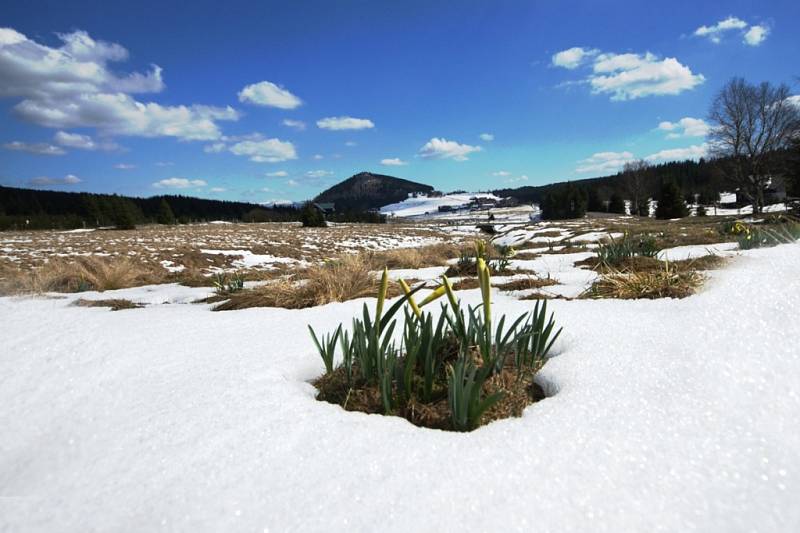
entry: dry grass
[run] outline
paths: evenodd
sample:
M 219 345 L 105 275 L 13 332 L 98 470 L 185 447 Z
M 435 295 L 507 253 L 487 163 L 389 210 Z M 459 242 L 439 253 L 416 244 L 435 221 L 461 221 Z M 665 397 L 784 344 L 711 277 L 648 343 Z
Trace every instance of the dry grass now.
M 496 285 L 497 288 L 503 291 L 517 291 L 535 289 L 558 284 L 557 280 L 550 278 L 542 278 L 534 276 L 525 276 L 527 277 L 515 279 L 506 283 Z
M 382 269 L 384 266 L 390 269 L 415 269 L 433 266 L 442 266 L 447 264 L 447 260 L 458 257 L 460 249 L 457 245 L 446 243 L 438 244 L 415 248 L 402 248 L 381 252 L 377 252 L 370 254 L 371 259 L 374 269 Z
M 95 300 L 79 299 L 73 304 L 80 307 L 108 307 L 112 311 L 116 311 L 128 309 L 134 309 L 144 307 L 140 304 L 138 304 L 126 299 L 107 299 Z
M 322 305 L 333 302 L 340 302 L 358 298 L 376 296 L 379 286 L 379 280 L 371 273 L 372 267 L 371 258 L 365 254 L 350 254 L 318 266 L 313 266 L 306 270 L 303 276 L 308 279 L 297 281 L 285 278 L 254 289 L 245 290 L 232 294 L 228 300 L 215 307 L 214 310 L 232 310 L 256 307 L 276 307 L 296 309 Z M 391 283 L 389 287 L 389 297 L 398 296 L 401 291 L 397 284 Z
M 166 277 L 163 269 L 135 261 L 128 258 L 113 258 L 92 256 L 71 259 L 55 258 L 30 272 L 18 271 L 5 278 L 0 286 L 0 293 L 5 294 L 56 292 L 79 292 L 91 290 L 102 291 L 159 283 Z
M 496 420 L 512 417 L 519 417 L 527 406 L 545 398 L 544 390 L 533 380 L 535 372 L 527 372 L 518 378 L 516 372 L 510 368 L 506 368 L 485 382 L 483 388 L 485 396 L 500 392 L 503 398 L 483 414 L 479 425 L 482 426 Z M 348 382 L 345 369 L 341 365 L 330 374 L 324 374 L 311 383 L 318 389 L 317 400 L 336 404 L 348 411 L 356 411 L 374 414 L 384 414 L 380 391 L 377 385 L 358 380 L 352 384 Z M 434 384 L 433 401 L 429 403 L 422 403 L 414 398 L 400 405 L 390 415 L 404 418 L 416 426 L 444 430 L 452 430 L 451 414 L 448 403 L 446 387 L 439 384 Z
M 670 298 L 683 298 L 694 294 L 704 281 L 704 276 L 695 270 L 687 269 L 664 263 L 664 267 L 658 270 L 642 271 L 631 271 L 609 270 L 604 272 L 601 276 L 583 296 L 589 298 L 643 299 Z

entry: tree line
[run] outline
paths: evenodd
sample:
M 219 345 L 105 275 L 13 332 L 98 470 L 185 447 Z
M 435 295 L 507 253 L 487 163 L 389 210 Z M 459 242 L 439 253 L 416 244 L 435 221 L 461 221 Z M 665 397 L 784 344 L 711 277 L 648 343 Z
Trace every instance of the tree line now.
M 165 195 L 143 198 L 106 194 L 47 191 L 0 186 L 0 230 L 17 229 L 65 229 L 107 227 L 122 229 L 132 229 L 141 224 L 182 224 L 220 220 L 235 222 L 293 222 L 302 220 L 302 209 L 293 205 L 264 206 L 254 203 L 203 199 L 179 195 Z M 326 215 L 328 221 L 378 223 L 386 220 L 376 213 L 356 211 L 345 211 Z
M 716 203 L 720 192 L 736 192 L 739 205 L 752 205 L 754 213 L 761 213 L 765 205 L 776 199 L 770 198 L 769 190 L 782 180 L 786 197 L 800 199 L 800 99 L 791 96 L 790 88 L 785 84 L 775 86 L 767 82 L 755 85 L 740 78 L 733 78 L 720 90 L 711 103 L 708 116 L 710 128 L 707 140 L 710 159 L 691 160 L 651 165 L 642 160 L 630 162 L 616 175 L 545 186 L 497 190 L 496 195 L 515 196 L 523 201 L 540 203 L 544 219 L 578 218 L 590 211 L 625 213 L 627 201 L 631 215 L 650 215 L 650 198 L 659 201 L 655 215 L 660 218 L 677 218 L 688 214 L 687 203 L 710 205 Z

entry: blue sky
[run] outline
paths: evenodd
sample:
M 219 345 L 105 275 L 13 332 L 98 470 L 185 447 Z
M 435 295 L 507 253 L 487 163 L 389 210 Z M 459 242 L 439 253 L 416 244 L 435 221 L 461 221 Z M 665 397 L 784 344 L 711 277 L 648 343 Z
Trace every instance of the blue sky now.
M 15 2 L 5 5 L 0 23 L 0 184 L 147 196 L 166 192 L 253 202 L 305 199 L 362 169 L 417 180 L 444 190 L 530 185 L 609 174 L 634 157 L 655 162 L 703 155 L 705 118 L 712 96 L 733 75 L 757 81 L 788 82 L 798 93 L 800 2 L 545 2 L 497 1 L 463 2 L 193 2 L 189 8 L 162 2 Z

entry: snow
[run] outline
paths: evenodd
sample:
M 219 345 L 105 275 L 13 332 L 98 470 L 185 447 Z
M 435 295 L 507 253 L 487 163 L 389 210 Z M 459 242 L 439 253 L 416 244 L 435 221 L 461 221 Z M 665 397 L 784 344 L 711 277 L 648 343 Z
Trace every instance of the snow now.
M 117 312 L 69 305 L 78 295 L 60 299 L 0 298 L 0 493 L 0 530 L 7 531 L 440 531 L 534 530 L 547 532 L 610 531 L 794 532 L 800 529 L 800 398 L 797 379 L 800 369 L 795 327 L 779 318 L 793 316 L 800 307 L 799 245 L 748 251 L 714 277 L 704 292 L 683 300 L 552 300 L 548 305 L 564 329 L 553 358 L 539 375 L 550 397 L 529 407 L 521 418 L 496 422 L 467 435 L 417 428 L 398 418 L 344 412 L 340 407 L 315 401 L 310 381 L 323 367 L 307 335 L 306 323 L 323 332 L 360 311 L 361 300 L 302 310 L 257 309 L 212 313 L 207 305 L 158 305 Z M 495 312 L 516 315 L 533 306 L 495 291 Z M 478 291 L 461 292 L 466 302 L 478 303 Z M 174 286 L 161 289 L 170 301 Z
M 709 255 L 730 255 L 730 252 L 738 249 L 738 243 L 732 242 L 704 245 L 687 245 L 664 249 L 658 252 L 657 258 L 661 260 L 676 261 L 680 260 L 693 259 Z
M 466 193 L 462 194 L 456 194 L 444 195 L 440 197 L 432 197 L 424 196 L 410 197 L 400 202 L 382 207 L 380 213 L 398 217 L 408 217 L 429 214 L 438 213 L 438 207 L 447 205 L 455 207 L 467 205 L 472 197 L 482 197 L 498 199 L 495 195 L 487 193 Z
M 201 249 L 200 252 L 204 254 L 215 255 L 219 254 L 229 256 L 241 256 L 241 259 L 234 260 L 232 264 L 236 267 L 243 268 L 251 268 L 263 266 L 269 267 L 276 263 L 291 264 L 297 264 L 303 266 L 308 266 L 306 262 L 290 258 L 273 256 L 268 254 L 255 254 L 249 250 L 217 250 Z

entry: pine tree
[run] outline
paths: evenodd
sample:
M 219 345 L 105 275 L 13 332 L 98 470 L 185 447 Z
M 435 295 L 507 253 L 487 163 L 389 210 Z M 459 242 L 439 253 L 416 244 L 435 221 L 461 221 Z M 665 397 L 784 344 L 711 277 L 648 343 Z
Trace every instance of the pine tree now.
M 308 202 L 304 206 L 300 215 L 300 219 L 303 227 L 326 227 L 327 224 L 322 213 L 312 202 Z
M 615 193 L 611 195 L 608 210 L 611 213 L 621 214 L 625 214 L 625 204 L 623 198 L 619 194 Z
M 165 198 L 162 198 L 159 206 L 159 210 L 156 219 L 159 224 L 168 225 L 173 225 L 176 223 L 176 219 L 172 210 L 169 204 Z
M 665 180 L 662 184 L 655 215 L 659 219 L 667 219 L 682 218 L 688 216 L 688 210 L 685 204 L 680 190 L 674 182 Z

